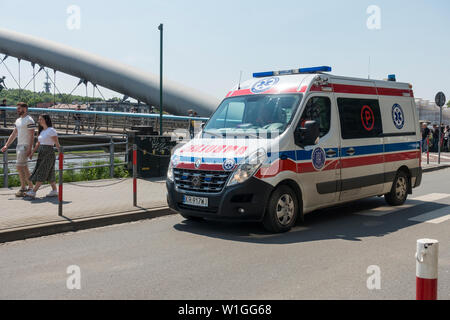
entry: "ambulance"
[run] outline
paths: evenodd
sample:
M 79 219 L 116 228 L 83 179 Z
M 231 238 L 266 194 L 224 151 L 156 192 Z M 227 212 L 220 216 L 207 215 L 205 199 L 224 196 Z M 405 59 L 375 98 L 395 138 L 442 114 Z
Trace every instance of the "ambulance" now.
M 262 222 L 266 229 L 274 233 L 286 232 L 307 214 L 319 209 L 374 196 L 383 196 L 388 204 L 394 206 L 402 205 L 414 188 L 419 186 L 422 180 L 420 131 L 413 91 L 410 84 L 396 82 L 395 75 L 390 75 L 388 80 L 372 80 L 331 75 L 329 66 L 254 73 L 254 78 L 238 85 L 230 91 L 198 135 L 189 142 L 173 151 L 167 176 L 167 199 L 169 207 L 187 219 L 206 219 Z

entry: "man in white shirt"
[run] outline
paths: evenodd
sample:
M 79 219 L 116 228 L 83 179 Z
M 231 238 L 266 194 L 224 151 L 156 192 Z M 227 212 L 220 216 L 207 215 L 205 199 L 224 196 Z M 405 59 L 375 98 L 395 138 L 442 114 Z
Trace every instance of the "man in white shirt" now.
M 17 137 L 17 146 L 16 151 L 17 159 L 16 166 L 19 174 L 21 185 L 21 189 L 16 194 L 17 197 L 24 197 L 27 190 L 28 192 L 27 185 L 29 189 L 33 189 L 33 183 L 29 180 L 30 174 L 28 167 L 28 159 L 31 154 L 34 141 L 35 127 L 35 123 L 31 116 L 28 115 L 28 105 L 24 103 L 18 103 L 17 108 L 17 112 L 19 116 L 15 123 L 15 128 L 5 145 L 0 151 L 5 152 Z

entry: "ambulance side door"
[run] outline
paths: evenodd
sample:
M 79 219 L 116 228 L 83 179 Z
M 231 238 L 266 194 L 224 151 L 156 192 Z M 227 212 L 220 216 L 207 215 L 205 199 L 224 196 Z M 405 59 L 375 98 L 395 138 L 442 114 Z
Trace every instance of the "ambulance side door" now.
M 340 137 L 337 110 L 332 93 L 313 92 L 305 98 L 306 103 L 296 127 L 304 127 L 305 122 L 313 120 L 320 124 L 320 139 L 313 145 L 298 146 L 296 153 L 298 178 L 302 181 L 303 191 L 303 199 L 305 208 L 309 208 L 318 207 L 324 204 L 332 203 L 338 200 L 339 194 L 337 188 L 340 180 L 339 151 Z
M 384 184 L 384 152 L 382 122 L 380 106 L 379 101 L 377 96 L 360 97 L 356 96 L 349 97 L 336 94 L 336 99 L 339 112 L 341 132 L 341 182 L 340 189 L 341 191 L 340 200 L 351 200 L 382 193 Z

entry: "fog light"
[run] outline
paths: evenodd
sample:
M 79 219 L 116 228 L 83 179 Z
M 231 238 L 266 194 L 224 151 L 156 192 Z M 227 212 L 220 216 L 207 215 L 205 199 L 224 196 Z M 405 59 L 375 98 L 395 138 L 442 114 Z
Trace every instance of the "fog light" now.
M 239 214 L 244 214 L 245 213 L 245 209 L 241 208 L 239 208 L 238 211 Z

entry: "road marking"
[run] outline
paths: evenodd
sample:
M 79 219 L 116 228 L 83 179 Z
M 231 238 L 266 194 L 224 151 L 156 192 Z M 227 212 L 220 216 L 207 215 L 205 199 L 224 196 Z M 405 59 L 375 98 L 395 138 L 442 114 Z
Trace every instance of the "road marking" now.
M 364 216 L 380 217 L 397 211 L 415 206 L 417 204 L 406 204 L 399 206 L 395 207 L 387 206 L 382 206 L 375 208 L 356 213 L 356 214 Z
M 379 217 L 399 211 L 405 209 L 413 207 L 417 205 L 422 204 L 425 202 L 434 202 L 450 197 L 450 194 L 437 193 L 429 194 L 409 199 L 407 201 L 404 205 L 399 206 L 395 207 L 387 206 L 382 206 L 375 208 L 355 213 L 355 214 L 364 216 Z
M 450 206 L 423 214 L 409 219 L 407 220 L 418 222 L 430 223 L 434 224 L 438 224 L 442 222 L 446 221 L 450 219 Z
M 429 202 L 434 202 L 445 198 L 450 197 L 450 194 L 436 193 L 433 193 L 429 194 L 413 198 L 409 199 L 414 201 Z

